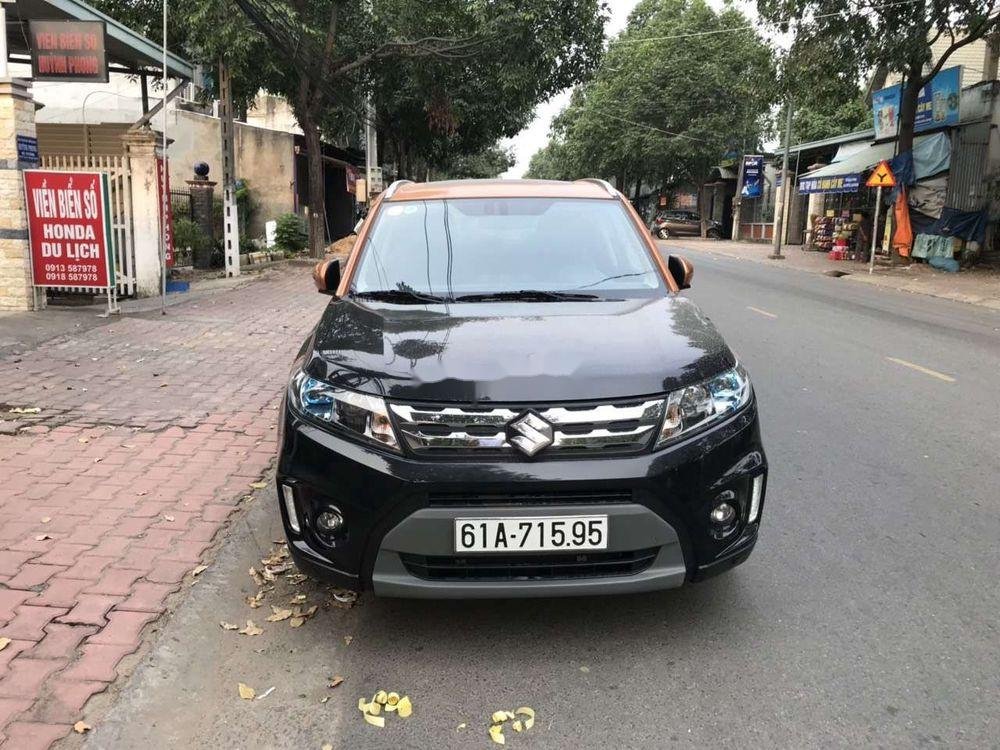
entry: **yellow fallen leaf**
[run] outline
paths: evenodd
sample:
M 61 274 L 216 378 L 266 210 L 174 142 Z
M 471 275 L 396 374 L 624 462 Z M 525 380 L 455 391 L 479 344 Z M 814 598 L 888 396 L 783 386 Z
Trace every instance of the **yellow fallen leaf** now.
M 464 729 L 468 726 L 467 725 L 464 721 L 463 723 L 461 723 L 456 727 L 456 731 Z
M 321 750 L 333 750 L 333 745 L 329 743 L 325 743 L 327 744 L 322 745 Z
M 412 713 L 412 705 L 408 696 L 403 696 L 399 701 L 396 707 L 397 714 L 402 718 L 408 718 Z
M 267 482 L 252 482 L 248 485 L 254 489 L 262 489 L 267 486 Z
M 245 627 L 238 632 L 248 636 L 257 636 L 263 633 L 264 631 L 253 623 L 252 620 L 247 620 Z
M 514 720 L 511 726 L 514 731 L 519 733 L 523 731 L 523 725 L 521 720 Z
M 374 702 L 380 705 L 386 705 L 388 697 L 386 691 L 380 690 L 375 693 L 373 700 Z
M 265 593 L 262 589 L 255 595 L 248 595 L 245 600 L 248 605 L 252 608 L 259 608 Z
M 302 626 L 305 622 L 305 618 L 301 617 L 292 617 L 289 621 L 290 627 L 294 628 L 298 628 Z
M 175 519 L 175 517 L 171 515 L 163 515 L 164 519 L 169 522 L 173 522 Z
M 224 621 L 220 621 L 220 626 L 225 630 L 235 630 L 240 629 L 238 625 Z
M 586 666 L 580 666 L 579 671 L 583 673 L 588 673 L 590 672 L 590 668 Z
M 290 603 L 304 603 L 307 598 L 305 594 L 296 594 L 292 599 Z
M 79 439 L 78 437 L 78 442 L 82 444 L 86 444 L 89 443 L 89 438 L 85 437 L 80 437 Z
M 372 701 L 367 704 L 366 713 L 372 715 L 380 715 L 382 706 L 378 702 Z
M 372 725 L 382 728 L 384 727 L 385 721 L 384 717 L 374 715 L 367 713 L 363 714 L 363 715 L 366 722 Z
M 50 540 L 54 537 L 48 534 L 41 534 L 34 537 L 35 541 L 39 541 Z
M 331 680 L 328 687 L 333 688 L 337 687 L 344 682 L 344 678 L 339 675 L 335 675 Z
M 247 685 L 243 683 L 238 683 L 238 690 L 240 698 L 247 700 L 252 700 L 255 698 L 256 694 L 255 690 Z
M 292 617 L 293 613 L 291 609 L 284 609 L 271 605 L 272 613 L 265 619 L 270 622 L 279 622 Z
M 329 700 L 330 696 L 324 696 L 320 701 L 321 704 L 325 704 Z
M 368 702 L 363 697 L 358 699 L 358 709 L 363 712 L 367 712 Z
M 489 734 L 493 742 L 500 745 L 505 745 L 505 738 L 503 734 L 503 728 L 502 724 L 492 724 L 489 729 Z
M 8 637 L 0 637 L 0 651 L 6 648 L 12 641 L 12 639 Z
M 500 710 L 493 713 L 490 720 L 494 723 L 501 723 L 507 720 L 514 718 L 514 714 L 509 711 Z
M 37 407 L 15 407 L 9 410 L 10 413 L 19 414 L 36 414 L 41 412 L 41 408 Z
M 257 571 L 255 567 L 251 567 L 247 570 L 249 575 L 254 581 L 258 586 L 263 586 L 265 581 L 263 577 L 259 571 Z
M 199 565 L 191 571 L 191 575 L 194 577 L 198 576 L 207 569 L 208 565 Z M 171 518 L 167 520 L 172 520 Z
M 345 645 L 350 645 L 353 639 L 353 636 L 349 635 L 345 635 L 344 638 Z
M 50 522 L 51 521 L 51 517 L 45 516 L 47 517 L 42 517 L 40 520 L 41 523 L 46 524 Z
M 535 711 L 529 707 L 520 707 L 515 710 L 514 714 L 522 715 L 527 717 L 523 723 L 525 729 L 530 729 L 533 727 L 535 719 Z
M 386 697 L 386 703 L 391 706 L 395 706 L 400 702 L 400 697 L 398 693 L 394 692 L 389 692 Z
M 77 721 L 73 726 L 74 731 L 80 734 L 88 732 L 92 727 L 88 724 L 82 721 Z

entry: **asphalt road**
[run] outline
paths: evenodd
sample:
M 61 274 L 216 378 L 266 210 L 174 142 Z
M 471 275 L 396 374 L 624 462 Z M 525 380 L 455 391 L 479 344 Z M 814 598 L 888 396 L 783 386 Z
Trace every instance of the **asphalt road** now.
M 491 711 L 527 705 L 537 710 L 537 725 L 525 735 L 507 734 L 507 748 L 770 747 L 1000 747 L 1000 583 L 1000 314 L 983 309 L 770 266 L 693 253 L 696 280 L 690 294 L 713 319 L 753 374 L 772 473 L 759 545 L 747 563 L 725 576 L 679 590 L 622 598 L 495 602 L 424 602 L 363 599 L 353 610 L 325 608 L 299 629 L 263 621 L 267 609 L 250 610 L 242 598 L 256 590 L 246 572 L 280 537 L 272 495 L 262 494 L 235 526 L 214 563 L 190 590 L 108 712 L 93 706 L 90 747 L 213 747 L 458 748 L 493 747 L 485 731 Z M 356 701 L 380 688 L 408 693 L 416 709 L 408 720 L 390 716 L 383 730 L 363 723 Z M 322 589 L 306 583 L 279 588 L 270 598 L 279 604 L 300 591 L 322 604 Z M 252 638 L 219 628 L 218 620 L 242 623 L 249 616 L 266 631 Z M 271 693 L 261 700 L 241 701 L 236 690 L 240 681 Z M 335 673 L 346 679 L 337 689 L 325 687 Z

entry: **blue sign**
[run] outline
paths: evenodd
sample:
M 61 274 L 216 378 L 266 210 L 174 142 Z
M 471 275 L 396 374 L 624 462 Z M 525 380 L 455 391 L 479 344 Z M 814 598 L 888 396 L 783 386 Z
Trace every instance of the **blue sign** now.
M 16 135 L 16 140 L 18 160 L 24 162 L 29 162 L 35 164 L 39 163 L 38 144 L 37 138 L 20 135 Z
M 914 131 L 918 132 L 941 127 L 959 124 L 961 88 L 961 65 L 940 71 L 919 93 Z M 875 135 L 876 139 L 888 138 L 897 135 L 902 88 L 900 83 L 874 92 L 872 99 Z
M 849 193 L 858 192 L 861 185 L 861 173 L 855 173 L 846 175 L 810 178 L 806 176 L 799 177 L 798 190 L 799 194 L 822 193 Z
M 745 155 L 743 165 L 743 183 L 741 194 L 742 198 L 758 198 L 762 196 L 763 192 L 763 164 L 764 160 L 763 156 L 757 155 Z

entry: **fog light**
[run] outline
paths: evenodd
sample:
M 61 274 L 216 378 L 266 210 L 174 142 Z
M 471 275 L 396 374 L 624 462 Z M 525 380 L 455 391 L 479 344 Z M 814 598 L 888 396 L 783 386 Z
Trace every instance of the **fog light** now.
M 760 502 L 762 497 L 763 481 L 763 473 L 754 477 L 752 481 L 751 498 L 748 522 L 752 523 L 758 520 L 760 511 Z
M 710 517 L 713 523 L 719 526 L 726 527 L 733 523 L 736 517 L 736 511 L 733 506 L 726 502 L 722 502 L 715 507 L 711 512 Z
M 282 496 L 289 525 L 293 532 L 297 533 L 301 533 L 301 529 L 294 500 L 294 490 L 290 485 L 282 484 Z
M 344 520 L 339 510 L 335 508 L 331 508 L 319 514 L 316 518 L 316 525 L 318 530 L 325 534 L 333 534 L 341 530 L 344 524 Z

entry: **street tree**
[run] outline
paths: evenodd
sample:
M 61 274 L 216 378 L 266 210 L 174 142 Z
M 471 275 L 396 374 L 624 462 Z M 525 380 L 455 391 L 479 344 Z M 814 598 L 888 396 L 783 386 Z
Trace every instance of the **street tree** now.
M 878 70 L 901 73 L 903 77 L 899 116 L 898 145 L 900 153 L 912 149 L 919 93 L 961 48 L 1000 30 L 1000 0 L 861 0 L 756 0 L 760 16 L 786 28 L 790 19 L 795 19 L 796 46 L 800 48 L 815 44 L 829 50 L 843 50 L 836 67 L 854 72 L 855 76 L 869 75 Z M 947 46 L 935 57 L 932 46 L 943 40 Z
M 432 179 L 440 180 L 451 179 L 476 179 L 495 178 L 512 167 L 515 162 L 514 153 L 508 148 L 494 145 L 472 154 L 460 154 L 450 159 L 441 166 L 430 172 Z
M 711 169 L 726 153 L 756 147 L 768 131 L 768 117 L 775 95 L 773 54 L 743 14 L 729 5 L 717 12 L 702 0 L 644 0 L 636 6 L 623 32 L 611 44 L 593 80 L 582 86 L 553 126 L 554 145 L 538 165 L 554 172 L 573 175 L 582 172 L 614 179 L 620 189 L 638 194 L 643 183 L 668 188 L 684 181 L 697 187 L 699 199 Z M 561 167 L 551 166 L 553 157 L 560 159 Z

